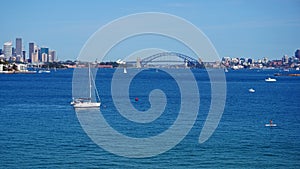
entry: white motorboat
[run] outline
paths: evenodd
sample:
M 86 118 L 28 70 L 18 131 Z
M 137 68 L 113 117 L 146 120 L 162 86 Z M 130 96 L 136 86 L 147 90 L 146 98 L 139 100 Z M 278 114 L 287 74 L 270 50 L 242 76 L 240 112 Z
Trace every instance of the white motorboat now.
M 275 82 L 278 81 L 274 78 L 271 78 L 269 77 L 264 80 L 267 82 Z
M 39 70 L 38 73 L 51 73 L 51 71 L 49 70 Z
M 249 91 L 250 93 L 254 93 L 256 91 L 252 88 L 250 88 Z

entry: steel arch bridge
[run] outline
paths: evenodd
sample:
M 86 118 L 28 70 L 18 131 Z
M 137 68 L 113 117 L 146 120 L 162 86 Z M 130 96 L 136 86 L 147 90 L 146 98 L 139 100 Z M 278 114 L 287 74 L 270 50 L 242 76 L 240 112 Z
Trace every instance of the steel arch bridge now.
M 183 60 L 185 64 L 189 67 L 203 67 L 202 63 L 199 63 L 199 61 L 191 57 L 180 53 L 172 52 L 161 52 L 163 53 L 158 53 L 142 59 L 140 62 L 142 67 L 143 67 L 149 63 L 152 62 L 157 59 L 161 57 L 168 56 L 175 56 Z

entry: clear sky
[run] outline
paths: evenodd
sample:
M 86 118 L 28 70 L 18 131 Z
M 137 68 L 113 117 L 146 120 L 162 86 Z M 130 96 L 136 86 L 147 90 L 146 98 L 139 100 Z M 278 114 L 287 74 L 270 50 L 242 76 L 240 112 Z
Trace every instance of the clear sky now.
M 4 42 L 12 40 L 15 44 L 15 37 L 22 37 L 25 49 L 28 53 L 28 42 L 34 42 L 41 46 L 46 46 L 57 51 L 57 54 L 60 60 L 64 60 L 68 59 L 75 60 L 79 54 L 81 49 L 90 36 L 102 26 L 120 17 L 131 14 L 145 12 L 161 12 L 173 14 L 183 18 L 191 22 L 204 32 L 212 42 L 217 50 L 220 56 L 243 57 L 251 57 L 255 59 L 265 57 L 272 59 L 280 58 L 285 54 L 292 56 L 297 48 L 300 48 L 300 0 L 214 0 L 210 1 L 188 0 L 115 0 L 103 1 L 105 0 L 76 0 L 12 0 L 1 2 L 1 10 L 0 43 L 2 48 Z

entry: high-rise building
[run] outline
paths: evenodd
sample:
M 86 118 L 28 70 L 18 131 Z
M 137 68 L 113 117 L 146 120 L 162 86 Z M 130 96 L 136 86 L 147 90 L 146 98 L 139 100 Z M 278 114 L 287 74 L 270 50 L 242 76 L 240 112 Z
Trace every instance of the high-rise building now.
M 48 58 L 49 52 L 49 48 L 43 47 L 41 47 L 40 50 L 39 57 L 39 61 L 46 62 L 48 61 L 46 60 L 44 60 L 43 56 L 46 56 L 42 54 L 46 54 Z
M 6 59 L 10 59 L 12 56 L 12 52 L 13 54 L 12 49 L 12 43 L 10 40 L 9 42 L 5 42 L 3 46 L 3 52 L 4 56 Z
M 38 53 L 34 52 L 33 52 L 31 56 L 31 62 L 34 63 L 38 63 L 39 62 L 38 57 Z
M 15 47 L 12 46 L 12 57 L 15 57 L 16 55 Z
M 295 53 L 295 57 L 299 59 L 300 59 L 300 49 L 297 49 Z
M 50 50 L 49 53 L 48 59 L 49 58 L 48 62 L 54 62 L 56 58 L 56 51 L 52 50 Z
M 24 49 L 22 52 L 23 60 L 23 62 L 26 62 L 26 57 L 25 57 L 26 55 L 26 51 Z
M 31 55 L 30 58 L 31 58 L 31 62 L 34 63 L 38 63 L 39 61 L 39 57 L 38 59 L 39 55 L 39 50 L 38 46 L 34 45 L 34 50 Z
M 22 57 L 22 38 L 16 38 L 16 45 L 15 52 L 17 57 Z
M 29 52 L 28 50 L 29 54 L 28 52 L 29 58 L 30 60 L 32 56 L 32 54 L 34 51 L 34 44 L 35 43 L 31 42 L 29 44 Z
M 49 59 L 47 54 L 46 53 L 42 53 L 42 60 L 40 61 L 44 62 L 48 62 Z

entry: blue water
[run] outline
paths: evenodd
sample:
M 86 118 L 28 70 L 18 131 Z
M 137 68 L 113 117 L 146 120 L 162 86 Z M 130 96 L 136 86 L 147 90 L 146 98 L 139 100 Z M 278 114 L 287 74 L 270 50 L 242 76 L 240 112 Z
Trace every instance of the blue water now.
M 50 74 L 0 74 L 0 168 L 300 168 L 300 106 L 299 102 L 300 96 L 300 77 L 291 77 L 285 76 L 277 77 L 277 83 L 265 83 L 265 78 L 278 72 L 280 70 L 246 70 L 230 71 L 226 73 L 227 85 L 227 98 L 224 112 L 218 127 L 210 139 L 202 144 L 198 144 L 198 138 L 210 105 L 210 83 L 205 70 L 193 70 L 199 86 L 201 102 L 198 117 L 194 126 L 184 140 L 172 149 L 160 155 L 148 158 L 134 159 L 117 156 L 106 151 L 94 144 L 81 127 L 74 110 L 69 104 L 72 97 L 72 69 L 55 71 Z M 134 107 L 139 110 L 147 110 L 150 106 L 147 100 L 150 90 L 158 88 L 164 91 L 168 99 L 167 111 L 155 122 L 143 125 L 128 122 L 116 112 L 110 93 L 110 83 L 114 69 L 102 69 L 98 71 L 96 83 L 101 97 L 103 113 L 110 124 L 117 130 L 132 137 L 146 137 L 155 135 L 167 129 L 177 117 L 180 103 L 178 87 L 174 79 L 163 71 L 157 72 L 153 69 L 142 71 L 132 82 L 130 88 L 130 98 Z M 279 126 L 270 128 L 263 125 L 271 119 Z M 247 92 L 249 88 L 253 88 L 257 91 L 253 93 Z M 173 69 L 178 73 L 182 73 L 182 70 Z M 138 102 L 133 101 L 135 97 L 139 98 Z M 129 74 L 134 69 L 128 69 Z

